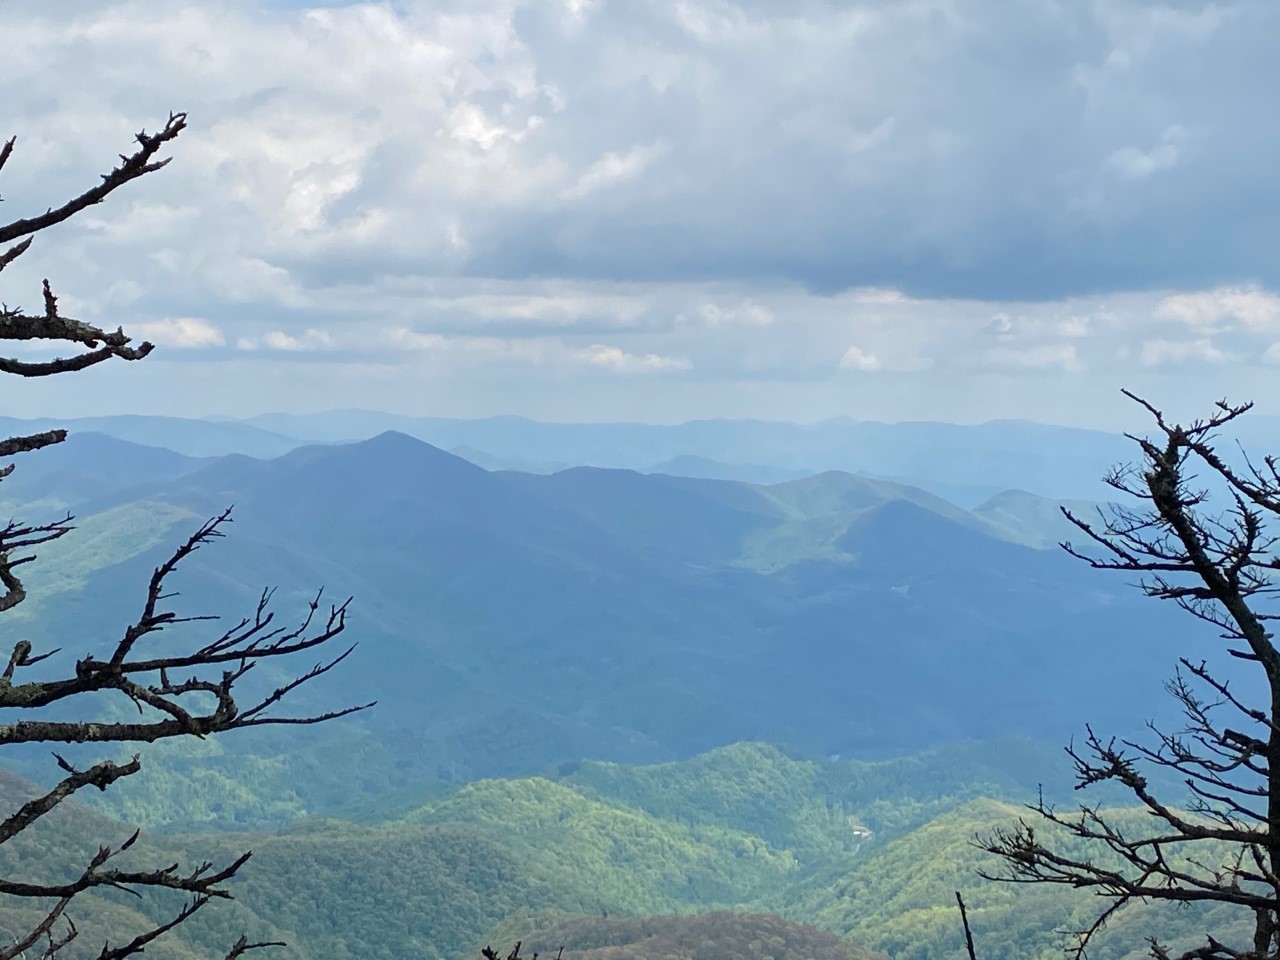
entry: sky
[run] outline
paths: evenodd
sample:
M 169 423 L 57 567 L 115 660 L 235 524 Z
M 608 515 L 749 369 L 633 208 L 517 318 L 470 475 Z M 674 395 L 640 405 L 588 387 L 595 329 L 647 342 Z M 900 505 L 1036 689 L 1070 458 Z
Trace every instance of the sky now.
M 1134 422 L 1122 386 L 1189 417 L 1224 395 L 1280 413 L 1280 132 L 1270 100 L 1280 85 L 1280 5 L 1271 0 L 1001 0 L 445 0 L 313 5 L 265 0 L 102 2 L 9 0 L 0 11 L 9 77 L 0 122 L 18 141 L 0 180 L 0 220 L 33 214 L 82 191 L 172 110 L 188 111 L 190 128 L 171 146 L 172 163 L 45 235 L 0 278 L 0 300 L 36 305 L 47 275 L 67 314 L 156 342 L 152 357 L 64 377 L 0 382 L 2 413 L 13 416 L 161 413 L 196 416 L 356 408 L 460 418 L 514 413 L 548 420 L 673 422 L 706 417 L 978 421 L 1014 417 L 1109 428 Z

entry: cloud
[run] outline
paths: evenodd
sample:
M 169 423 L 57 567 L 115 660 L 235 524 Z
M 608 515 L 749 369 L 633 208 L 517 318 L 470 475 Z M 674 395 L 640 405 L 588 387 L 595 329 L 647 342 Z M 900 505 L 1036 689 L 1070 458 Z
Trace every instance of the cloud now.
M 854 345 L 848 348 L 840 359 L 839 365 L 841 369 L 873 372 L 881 369 L 881 360 L 874 354 Z
M 1057 343 L 1019 349 L 1004 347 L 989 349 L 982 354 L 982 361 L 991 366 L 1017 369 L 1036 369 L 1059 368 L 1065 371 L 1076 371 L 1082 369 L 1075 344 Z
M 1156 172 L 1173 166 L 1178 158 L 1178 150 L 1174 145 L 1165 143 L 1145 152 L 1133 146 L 1123 148 L 1113 153 L 1107 158 L 1106 165 L 1114 170 L 1124 179 L 1133 180 L 1145 178 Z
M 1198 361 L 1205 363 L 1222 363 L 1227 356 L 1207 338 L 1199 338 L 1194 340 L 1149 339 L 1142 343 L 1139 359 L 1140 364 L 1145 367 L 1155 367 L 1168 364 Z
M 991 317 L 991 319 L 984 329 L 989 333 L 998 337 L 1006 337 L 1012 334 L 1015 328 L 1015 324 L 1012 318 L 1006 313 L 1002 312 L 998 312 Z
M 1132 286 L 1218 286 L 1249 277 L 1280 285 L 1280 249 L 1263 239 L 1280 228 L 1280 206 L 1267 202 L 1280 134 L 1257 121 L 1279 76 L 1264 39 L 1280 28 L 1280 7 L 1241 0 L 1200 7 L 1119 0 L 1112 4 L 1021 4 L 1012 12 L 979 0 L 959 0 L 937 17 L 931 4 L 804 4 L 785 15 L 759 3 L 685 0 L 606 4 L 545 0 L 341 5 L 309 10 L 177 0 L 160 8 L 119 0 L 91 7 L 55 0 L 6 10 L 6 38 L 25 89 L 5 103 L 29 159 L 11 164 L 9 187 L 65 183 L 69 170 L 97 170 L 97 147 L 149 120 L 171 99 L 190 109 L 193 126 L 161 186 L 122 221 L 131 240 L 147 245 L 146 218 L 212 254 L 279 267 L 301 285 L 321 286 L 339 272 L 364 282 L 386 270 L 512 278 L 548 277 L 646 282 L 775 277 L 821 291 L 878 287 L 920 296 L 1003 299 L 1081 296 Z
M 40 278 L 50 276 L 70 314 L 144 336 L 154 318 L 200 318 L 240 351 L 186 352 L 180 381 L 145 396 L 181 396 L 198 412 L 248 400 L 216 385 L 237 364 L 271 372 L 281 405 L 362 405 L 364 395 L 336 397 L 339 367 L 406 384 L 388 403 L 428 404 L 416 386 L 427 367 L 437 403 L 490 412 L 554 410 L 556 389 L 603 417 L 730 415 L 755 403 L 780 416 L 832 415 L 881 406 L 881 415 L 950 416 L 1002 378 L 1048 395 L 1051 384 L 1177 374 L 1169 356 L 1142 368 L 1143 343 L 1200 341 L 1230 357 L 1260 358 L 1280 331 L 1280 206 L 1272 189 L 1280 132 L 1261 122 L 1280 77 L 1270 40 L 1280 28 L 1280 5 L 1243 0 L 1202 3 L 839 3 L 805 0 L 785 8 L 752 0 L 471 0 L 307 4 L 245 1 L 17 0 L 4 8 L 7 67 L 24 80 L 5 101 L 7 126 L 19 139 L 2 181 L 6 217 L 36 214 L 93 184 L 139 127 L 154 128 L 172 104 L 190 110 L 191 126 L 172 147 L 173 163 L 61 226 L 4 271 L 2 300 L 38 303 Z M 931 374 L 899 378 L 842 376 L 841 369 Z M 199 340 L 202 335 L 168 326 L 152 339 Z M 990 387 L 988 417 L 1012 397 Z M 989 371 L 1037 370 L 1038 377 L 988 377 Z M 1259 398 L 1280 387 L 1254 380 Z
M 1161 300 L 1153 313 L 1157 318 L 1176 321 L 1197 330 L 1211 331 L 1233 324 L 1240 324 L 1247 328 L 1266 329 L 1280 327 L 1280 296 L 1257 287 L 1222 287 L 1206 291 L 1170 295 Z
M 531 330 L 590 328 L 627 329 L 646 324 L 651 307 L 649 297 L 612 291 L 555 288 L 544 291 L 511 293 L 492 292 L 433 299 L 433 303 L 441 309 L 465 314 L 472 322 L 492 326 L 501 325 L 522 326 Z M 417 301 L 420 308 L 424 301 Z
M 1072 315 L 1056 322 L 1055 331 L 1059 336 L 1073 338 L 1081 338 L 1089 336 L 1094 332 L 1094 320 L 1088 316 Z
M 518 339 L 483 336 L 451 336 L 416 331 L 406 328 L 393 328 L 386 333 L 390 341 L 401 347 L 440 357 L 451 356 L 474 363 L 514 364 L 520 366 L 574 367 L 625 373 L 656 373 L 688 370 L 692 365 L 687 359 L 653 353 L 631 353 L 617 346 L 601 344 L 572 347 L 559 338 Z
M 773 312 L 767 307 L 747 299 L 732 307 L 723 307 L 714 303 L 705 303 L 698 312 L 700 317 L 708 326 L 740 325 L 750 327 L 764 327 L 772 325 L 776 319 Z
M 252 351 L 262 349 L 277 351 L 299 352 L 331 349 L 334 345 L 333 339 L 329 333 L 323 330 L 312 328 L 298 334 L 292 334 L 279 330 L 270 331 L 260 336 L 248 336 L 239 338 L 236 345 L 239 350 Z
M 181 349 L 190 349 L 222 346 L 226 341 L 221 329 L 205 320 L 197 317 L 177 317 L 148 321 L 135 321 L 129 324 L 128 334 L 136 340 L 148 340 L 162 347 L 171 347 Z
M 1185 131 L 1179 126 L 1175 125 L 1164 132 L 1157 144 L 1146 150 L 1131 145 L 1123 147 L 1108 156 L 1104 165 L 1111 169 L 1119 178 L 1126 180 L 1141 180 L 1172 167 L 1179 161 L 1181 154 L 1179 143 L 1185 139 Z
M 582 174 L 572 186 L 563 191 L 562 197 L 575 201 L 615 184 L 636 178 L 661 151 L 660 145 L 635 146 L 624 152 L 608 151 Z
M 436 356 L 453 355 L 467 356 L 482 361 L 512 361 L 537 365 L 543 363 L 548 353 L 546 340 L 502 338 L 489 336 L 453 336 L 432 332 L 423 332 L 401 327 L 389 329 L 386 335 L 389 342 L 397 347 Z
M 477 146 L 485 152 L 491 151 L 503 141 L 519 143 L 542 123 L 542 118 L 536 115 L 527 117 L 522 128 L 511 127 L 491 120 L 478 105 L 468 102 L 456 104 L 447 117 L 445 127 L 450 137 L 465 144 Z
M 851 299 L 858 304 L 877 304 L 881 305 L 902 304 L 909 302 L 909 298 L 901 291 L 892 288 L 860 287 L 848 292 Z
M 591 366 L 622 372 L 637 372 L 641 373 L 690 369 L 691 364 L 686 359 L 649 353 L 641 355 L 629 353 L 615 346 L 595 344 L 585 348 L 573 351 L 569 354 L 573 359 Z

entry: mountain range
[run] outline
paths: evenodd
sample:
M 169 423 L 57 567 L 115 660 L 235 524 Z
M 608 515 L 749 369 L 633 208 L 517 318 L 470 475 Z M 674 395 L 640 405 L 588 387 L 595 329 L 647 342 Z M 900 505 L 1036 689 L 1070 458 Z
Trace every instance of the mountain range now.
M 572 465 L 581 449 L 457 446 L 466 457 L 395 429 L 349 443 L 331 435 L 303 443 L 297 424 L 100 418 L 62 444 L 23 457 L 0 485 L 0 509 L 33 521 L 72 512 L 77 529 L 23 568 L 31 597 L 3 620 L 10 637 L 65 651 L 35 671 L 61 671 L 87 652 L 101 652 L 136 613 L 149 572 L 202 520 L 234 503 L 231 535 L 190 557 L 174 581 L 182 614 L 247 613 L 267 585 L 282 616 L 302 612 L 321 584 L 336 602 L 354 595 L 349 631 L 361 648 L 335 673 L 297 692 L 302 711 L 378 699 L 377 710 L 330 724 L 149 745 L 144 771 L 0 848 L 5 876 L 70 862 L 139 824 L 149 829 L 129 853 L 140 862 L 223 859 L 254 849 L 231 903 L 201 913 L 165 944 L 166 956 L 193 960 L 248 934 L 292 943 L 281 958 L 461 960 L 488 943 L 604 960 L 713 957 L 728 951 L 837 960 L 963 960 L 954 890 L 964 889 L 981 956 L 1059 957 L 1063 934 L 1097 915 L 1089 894 L 985 884 L 973 839 L 1026 814 L 1020 800 L 1074 801 L 1061 745 L 1090 721 L 1101 732 L 1140 736 L 1145 719 L 1176 725 L 1161 683 L 1177 656 L 1222 658 L 1214 633 L 1054 546 L 1079 535 L 1059 508 L 1090 516 L 1101 505 L 1070 475 L 1073 439 L 1043 461 L 931 459 L 921 425 L 857 447 L 861 464 L 915 471 L 919 484 L 772 455 L 763 444 L 644 447 L 665 429 L 614 448 L 602 431 L 599 459 L 635 457 L 646 469 Z M 1188 950 L 1205 929 L 1238 935 L 1242 920 L 1224 910 L 1165 912 L 1134 903 L 1115 914 L 1095 957 L 1137 960 L 1149 932 Z M 78 924 L 122 932 L 173 909 L 157 894 L 129 900 L 110 891 L 79 905 Z M 56 772 L 43 749 L 7 750 L 0 805 L 18 802 Z M 199 621 L 149 637 L 142 644 L 173 644 L 175 631 L 218 631 Z M 0 938 L 34 919 L 15 911 L 0 916 Z M 1038 492 L 1000 486 L 1009 476 L 1040 477 Z M 100 702 L 103 718 L 137 710 L 132 703 Z M 1093 790 L 1087 799 L 1108 805 L 1128 798 Z M 1115 823 L 1136 825 L 1139 811 L 1114 810 Z M 1179 784 L 1151 782 L 1176 803 Z M 1036 472 L 1062 466 L 1061 484 Z
M 199 458 L 238 453 L 266 460 L 307 444 L 352 443 L 394 430 L 451 451 L 487 469 L 550 473 L 578 465 L 770 484 L 834 469 L 918 486 L 969 507 L 1007 489 L 1021 489 L 1049 497 L 1095 499 L 1109 495 L 1100 475 L 1112 462 L 1132 457 L 1133 445 L 1120 435 L 1019 421 L 999 421 L 971 426 L 922 422 L 884 423 L 837 419 L 810 424 L 744 420 L 705 420 L 673 425 L 629 423 L 548 423 L 508 416 L 474 420 L 412 417 L 364 411 L 338 411 L 306 415 L 271 414 L 240 421 L 146 416 L 106 416 L 64 421 L 0 419 L 0 430 L 12 433 L 66 426 L 74 432 L 97 432 Z
M 359 802 L 362 794 L 418 794 L 477 777 L 523 775 L 584 758 L 644 763 L 675 759 L 741 740 L 766 740 L 812 756 L 873 757 L 1012 734 L 1063 743 L 1088 720 L 1107 730 L 1136 731 L 1149 716 L 1169 716 L 1160 682 L 1177 655 L 1209 655 L 1213 637 L 1114 578 L 1045 547 L 1065 530 L 1053 502 L 1021 492 L 1005 492 L 970 511 L 914 486 L 833 471 L 770 485 L 581 467 L 545 474 L 487 470 L 405 434 L 389 432 L 359 443 L 299 447 L 271 460 L 232 454 L 206 461 L 88 436 L 28 457 L 4 488 L 27 472 L 44 492 L 40 508 L 73 510 L 82 529 L 45 549 L 28 574 L 31 597 L 10 619 L 39 645 L 66 646 L 67 636 L 109 639 L 132 615 L 149 572 L 199 520 L 235 503 L 234 535 L 191 558 L 178 580 L 183 613 L 247 612 L 264 585 L 275 585 L 282 615 L 302 608 L 322 584 L 337 598 L 355 595 L 350 631 L 362 644 L 338 680 L 305 693 L 302 706 L 379 699 L 376 712 L 320 731 L 307 747 L 264 732 L 167 760 L 196 781 L 230 790 L 216 811 L 192 788 L 183 800 L 121 800 L 156 824 L 170 811 L 211 823 L 278 822 Z M 340 772 L 323 760 L 336 748 L 349 758 Z M 248 775 L 255 788 L 234 789 Z

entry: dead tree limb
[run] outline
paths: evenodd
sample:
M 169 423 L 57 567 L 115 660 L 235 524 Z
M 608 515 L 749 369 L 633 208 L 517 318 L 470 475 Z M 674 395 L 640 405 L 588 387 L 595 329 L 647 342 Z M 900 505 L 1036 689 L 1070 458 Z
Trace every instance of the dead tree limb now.
M 999 859 L 999 868 L 983 875 L 1006 882 L 1056 885 L 1093 891 L 1107 902 L 1092 922 L 1078 933 L 1071 952 L 1079 958 L 1116 912 L 1137 901 L 1222 904 L 1250 918 L 1254 932 L 1250 944 L 1227 945 L 1207 933 L 1204 944 L 1177 955 L 1177 960 L 1278 960 L 1280 956 L 1280 655 L 1268 624 L 1280 616 L 1270 602 L 1280 586 L 1275 522 L 1280 516 L 1280 469 L 1274 456 L 1236 468 L 1215 449 L 1217 433 L 1248 412 L 1252 405 L 1219 402 L 1210 417 L 1184 425 L 1173 423 L 1153 404 L 1126 391 L 1154 420 L 1154 438 L 1130 436 L 1142 454 L 1137 463 L 1118 466 L 1107 475 L 1108 485 L 1140 506 L 1109 508 L 1090 520 L 1062 511 L 1081 534 L 1083 544 L 1062 543 L 1063 550 L 1099 569 L 1137 574 L 1146 595 L 1171 602 L 1216 630 L 1230 655 L 1255 665 L 1270 692 L 1266 703 L 1247 704 L 1203 662 L 1183 658 L 1167 687 L 1186 717 L 1186 728 L 1168 732 L 1151 724 L 1152 742 L 1118 741 L 1087 729 L 1082 747 L 1068 747 L 1079 789 L 1103 782 L 1119 784 L 1148 815 L 1146 830 L 1124 829 L 1110 813 L 1086 804 L 1067 814 L 1040 801 L 1030 807 L 1035 816 L 980 840 L 978 845 Z M 1189 794 L 1176 803 L 1160 798 L 1142 772 L 1143 765 L 1176 772 Z M 1074 839 L 1098 854 L 1073 854 L 1037 829 L 1037 820 Z M 1209 490 L 1195 484 L 1198 472 L 1212 479 L 1226 502 L 1215 512 Z M 1156 960 L 1175 960 L 1155 931 L 1148 946 Z
M 333 670 L 354 650 L 352 645 L 334 651 L 334 642 L 345 631 L 348 602 L 326 605 L 319 591 L 299 620 L 284 625 L 270 608 L 271 590 L 264 591 L 252 613 L 228 628 L 195 639 L 214 617 L 179 614 L 168 579 L 189 555 L 223 536 L 232 516 L 229 509 L 201 526 L 152 572 L 137 616 L 103 655 L 87 649 L 56 679 L 31 679 L 30 669 L 61 651 L 35 651 L 27 640 L 16 642 L 0 675 L 0 709 L 30 711 L 24 718 L 0 724 L 0 743 L 100 744 L 148 743 L 173 737 L 207 737 L 238 729 L 275 724 L 315 724 L 369 708 L 371 702 L 318 713 L 279 712 L 284 702 L 299 687 Z M 0 897 L 35 900 L 45 915 L 10 946 L 0 948 L 0 960 L 25 957 L 30 949 L 51 960 L 80 935 L 71 917 L 77 897 L 102 889 L 174 891 L 188 898 L 168 919 L 128 936 L 110 930 L 98 960 L 119 960 L 137 955 L 213 901 L 231 897 L 226 884 L 250 859 L 247 852 L 218 868 L 208 862 L 184 869 L 178 864 L 138 869 L 121 866 L 121 858 L 139 838 L 136 831 L 122 840 L 102 842 L 86 863 L 59 878 L 0 876 Z M 42 282 L 42 309 L 30 312 L 0 304 L 0 342 L 50 341 L 69 352 L 63 357 L 39 361 L 0 356 L 0 372 L 27 378 L 78 372 L 113 359 L 137 361 L 152 353 L 151 343 L 133 344 L 120 327 L 113 331 L 63 315 L 48 279 Z M 186 114 L 174 113 L 157 134 L 137 133 L 136 149 L 86 191 L 38 215 L 0 223 L 0 272 L 31 249 L 34 236 L 107 199 L 116 190 L 167 165 L 157 154 L 186 128 Z M 54 753 L 63 778 L 0 821 L 0 845 L 11 842 L 86 787 L 104 790 L 141 770 L 139 755 L 124 762 L 105 759 L 81 769 Z M 28 598 L 18 570 L 37 559 L 36 549 L 71 532 L 72 516 L 29 523 L 11 519 L 0 528 L 0 614 Z M 265 693 L 243 698 L 239 682 L 259 664 L 315 651 L 321 660 Z M 137 714 L 137 720 L 104 722 L 67 718 L 105 696 L 124 698 Z M 0 459 L 30 453 L 64 441 L 67 432 L 59 429 L 0 439 Z M 273 944 L 241 937 L 226 953 L 227 960 Z M 15 138 L 0 143 L 0 172 L 15 153 Z M 86 637 L 64 640 L 64 648 L 85 644 Z M 41 712 L 54 705 L 62 709 L 55 718 Z M 15 468 L 0 465 L 0 482 Z

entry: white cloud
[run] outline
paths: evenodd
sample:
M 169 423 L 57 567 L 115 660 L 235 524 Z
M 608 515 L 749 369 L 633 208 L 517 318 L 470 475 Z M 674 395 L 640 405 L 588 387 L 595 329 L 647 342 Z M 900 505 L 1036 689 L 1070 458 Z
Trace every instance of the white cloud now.
M 849 295 L 853 302 L 860 304 L 874 304 L 885 305 L 906 303 L 910 299 L 901 291 L 893 288 L 859 287 L 850 291 Z
M 747 299 L 732 307 L 723 307 L 714 303 L 703 304 L 699 311 L 699 316 L 709 326 L 739 325 L 749 327 L 764 327 L 772 325 L 775 320 L 774 314 L 768 307 Z
M 878 356 L 856 345 L 852 345 L 845 351 L 839 363 L 841 369 L 872 372 L 881 370 L 882 365 Z
M 203 258 L 180 250 L 163 251 L 163 259 L 157 257 L 165 272 L 189 284 L 195 278 L 210 292 L 225 303 L 271 303 L 294 307 L 307 306 L 308 302 L 289 270 L 258 257 L 227 256 L 216 250 Z
M 998 312 L 992 316 L 985 328 L 986 331 L 998 337 L 1006 337 L 1013 333 L 1015 326 L 1013 319 L 1006 313 L 1002 312 Z
M 301 352 L 331 349 L 334 345 L 332 336 L 326 331 L 312 327 L 299 334 L 292 334 L 279 330 L 270 331 L 260 336 L 247 336 L 239 338 L 236 345 L 238 349 L 250 351 L 261 349 L 290 352 Z
M 615 346 L 595 344 L 585 348 L 571 351 L 570 358 L 593 367 L 602 368 L 623 372 L 650 372 L 686 370 L 691 366 L 687 359 L 649 353 L 640 355 L 629 353 Z
M 565 14 L 566 21 L 571 25 L 576 25 L 586 18 L 598 0 L 562 0 Z
M 189 236 L 201 216 L 201 208 L 190 202 L 175 205 L 138 200 L 123 210 L 116 210 L 109 216 L 91 207 L 92 212 L 85 220 L 83 226 L 117 243 L 134 243 L 161 244 Z
M 519 143 L 528 133 L 539 125 L 541 118 L 535 116 L 527 119 L 523 129 L 516 129 L 491 120 L 479 106 L 469 102 L 463 102 L 454 107 L 447 117 L 445 129 L 450 137 L 463 143 L 476 145 L 486 152 L 491 150 L 503 140 Z
M 481 363 L 511 363 L 521 366 L 537 366 L 597 369 L 625 373 L 648 373 L 682 371 L 691 368 L 691 363 L 687 359 L 653 353 L 633 353 L 613 345 L 595 344 L 579 347 L 570 346 L 560 338 L 547 337 L 523 339 L 482 336 L 453 336 L 415 331 L 407 328 L 392 328 L 387 334 L 390 341 L 402 347 L 435 356 L 450 356 Z
M 1211 331 L 1236 322 L 1247 328 L 1270 329 L 1280 325 L 1280 296 L 1257 287 L 1220 287 L 1211 290 L 1170 295 L 1161 300 L 1153 314 L 1158 318 L 1180 322 L 1196 330 Z
M 1193 340 L 1150 339 L 1142 343 L 1139 361 L 1142 366 L 1153 367 L 1190 361 L 1198 361 L 1208 363 L 1222 363 L 1226 358 L 1225 354 L 1206 337 Z
M 646 296 L 560 288 L 538 293 L 490 293 L 435 299 L 432 303 L 438 307 L 465 310 L 480 322 L 507 321 L 522 321 L 549 326 L 573 326 L 582 323 L 606 323 L 611 326 L 626 327 L 638 324 L 650 305 Z
M 162 347 L 189 349 L 222 346 L 225 342 L 223 330 L 203 319 L 195 317 L 177 317 L 148 321 L 136 321 L 129 323 L 127 333 L 136 340 L 148 340 Z
M 1071 338 L 1083 338 L 1091 335 L 1093 331 L 1093 320 L 1087 316 L 1071 315 L 1057 322 L 1055 326 L 1055 331 L 1059 336 Z
M 636 178 L 661 151 L 661 145 L 635 146 L 624 152 L 608 151 L 588 168 L 573 185 L 563 191 L 562 196 L 566 199 L 576 201 L 611 185 Z
M 398 347 L 437 357 L 452 356 L 471 359 L 480 362 L 512 362 L 537 366 L 543 365 L 559 343 L 545 339 L 522 339 L 485 336 L 454 336 L 431 332 L 422 332 L 403 327 L 389 329 L 386 335 L 389 342 Z
M 1061 338 L 1080 340 L 1093 334 L 1097 325 L 1110 319 L 1106 311 L 1096 303 L 1068 302 L 1059 304 L 1044 304 L 1033 307 L 1022 304 L 1016 316 L 1003 310 L 993 314 L 983 328 L 984 332 L 1003 343 L 1035 344 L 1038 340 L 1056 342 Z
M 1082 367 L 1075 344 L 1056 343 L 1019 349 L 1006 347 L 994 348 L 984 352 L 982 358 L 989 365 L 1008 368 L 1034 369 L 1059 368 L 1065 371 L 1078 371 Z
M 1177 124 L 1164 131 L 1158 143 L 1146 150 L 1130 145 L 1116 150 L 1105 160 L 1105 165 L 1120 178 L 1127 180 L 1141 180 L 1172 167 L 1178 163 L 1182 155 L 1179 145 L 1186 140 L 1186 131 Z
M 1146 178 L 1156 172 L 1172 167 L 1177 161 L 1179 155 L 1177 147 L 1172 144 L 1164 143 L 1146 151 L 1132 146 L 1125 147 L 1111 154 L 1105 163 L 1120 176 L 1130 180 Z

